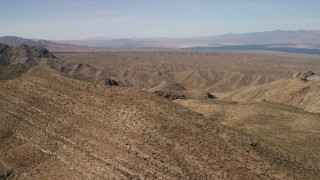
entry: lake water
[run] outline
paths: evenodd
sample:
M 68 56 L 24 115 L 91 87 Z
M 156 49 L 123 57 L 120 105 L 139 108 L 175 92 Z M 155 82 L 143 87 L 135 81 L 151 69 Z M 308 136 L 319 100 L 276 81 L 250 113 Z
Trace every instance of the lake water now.
M 297 48 L 285 47 L 270 47 L 270 45 L 224 45 L 220 46 L 212 46 L 200 47 L 184 48 L 187 50 L 243 50 L 262 51 L 274 51 L 291 53 L 308 54 L 315 54 L 320 55 L 320 50 L 318 49 Z

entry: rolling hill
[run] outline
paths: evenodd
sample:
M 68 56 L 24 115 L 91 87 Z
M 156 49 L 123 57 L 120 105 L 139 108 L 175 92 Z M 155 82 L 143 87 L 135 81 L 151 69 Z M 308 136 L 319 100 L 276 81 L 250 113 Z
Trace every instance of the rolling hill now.
M 315 72 L 320 72 L 320 65 L 319 56 L 307 55 L 297 55 L 282 53 L 248 52 L 228 52 L 218 51 L 206 52 L 190 51 L 186 52 L 180 51 L 107 51 L 109 52 L 54 53 L 63 62 L 87 64 L 108 75 L 108 77 L 122 83 L 122 85 L 144 89 L 151 91 L 151 92 L 158 91 L 172 92 L 177 95 L 184 95 L 190 98 L 201 98 L 205 96 L 207 92 L 211 92 L 217 95 L 232 91 L 245 87 L 259 85 L 282 79 L 290 79 L 295 72 L 305 72 L 311 70 Z

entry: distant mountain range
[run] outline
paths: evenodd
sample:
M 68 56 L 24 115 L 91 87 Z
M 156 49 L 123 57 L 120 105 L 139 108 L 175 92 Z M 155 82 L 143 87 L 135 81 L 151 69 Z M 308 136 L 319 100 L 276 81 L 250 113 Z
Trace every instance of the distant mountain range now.
M 24 44 L 36 46 L 44 46 L 48 48 L 52 47 L 65 48 L 69 48 L 82 46 L 89 47 L 116 48 L 132 48 L 155 47 L 178 48 L 188 48 L 229 45 L 269 45 L 290 48 L 320 49 L 320 31 L 314 30 L 304 30 L 290 31 L 276 30 L 274 31 L 259 32 L 240 34 L 229 34 L 213 36 L 201 37 L 179 38 L 134 38 L 130 39 L 126 38 L 116 39 L 105 37 L 97 37 L 81 40 L 65 40 L 59 41 L 37 40 L 28 39 L 12 36 L 0 37 L 0 43 L 7 44 L 13 46 Z
M 55 42 L 86 46 L 99 47 L 151 47 L 149 46 L 158 47 L 187 47 L 202 46 L 222 44 L 225 45 L 237 45 L 252 44 L 261 45 L 270 44 L 293 45 L 302 45 L 316 46 L 320 44 L 320 31 L 312 30 L 302 30 L 292 31 L 274 30 L 276 31 L 259 32 L 240 34 L 229 34 L 213 36 L 201 37 L 179 38 L 149 38 L 115 39 L 103 37 L 99 37 L 82 40 L 70 41 L 55 41 Z
M 140 47 L 157 46 L 162 45 L 158 43 L 160 42 L 154 42 L 153 40 L 145 41 L 137 39 L 133 39 L 125 38 L 115 39 L 105 38 L 101 37 L 100 39 L 98 38 L 91 38 L 83 40 L 71 40 L 53 41 L 59 43 L 63 43 L 75 45 L 93 47 L 103 47 L 112 48 L 110 47 L 117 48 L 127 48 Z
M 216 36 L 211 36 L 198 38 L 194 38 L 186 39 L 187 41 L 191 41 L 200 43 L 215 44 L 297 44 L 301 43 L 314 44 L 319 44 L 320 40 L 320 31 L 312 30 L 304 30 L 290 31 L 277 30 L 273 31 L 259 32 L 240 34 L 228 34 Z

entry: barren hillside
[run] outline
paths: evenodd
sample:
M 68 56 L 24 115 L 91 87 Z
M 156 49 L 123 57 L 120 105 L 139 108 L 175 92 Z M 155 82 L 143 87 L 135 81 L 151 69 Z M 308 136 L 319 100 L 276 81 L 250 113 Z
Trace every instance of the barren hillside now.
M 55 53 L 62 61 L 88 64 L 107 74 L 111 78 L 116 80 L 127 86 L 131 86 L 151 90 L 172 91 L 166 87 L 177 84 L 187 90 L 184 93 L 193 98 L 202 97 L 206 92 L 223 93 L 248 86 L 264 84 L 270 82 L 284 78 L 291 78 L 295 72 L 302 72 L 310 70 L 320 73 L 320 56 L 302 55 L 294 55 L 282 53 L 250 52 L 198 52 L 164 51 L 108 51 L 110 52 L 64 53 Z
M 317 99 L 310 98 L 317 95 L 318 84 L 291 80 L 277 80 L 291 76 L 295 71 L 319 70 L 318 56 L 293 56 L 285 54 L 253 53 L 236 52 L 232 53 L 214 52 L 112 52 L 86 53 L 58 53 L 54 55 L 45 49 L 23 46 L 12 48 L 1 44 L 0 89 L 0 178 L 31 179 L 105 179 L 109 178 L 124 179 L 294 179 L 315 179 L 319 171 L 318 159 L 319 129 L 319 114 L 311 114 L 297 108 L 265 101 L 257 103 L 241 103 L 226 101 L 199 99 L 209 91 L 224 97 L 251 97 L 254 93 L 244 88 L 260 92 L 260 88 L 266 86 L 281 97 L 288 92 L 293 103 L 297 97 L 286 89 L 296 92 L 298 98 L 308 97 L 299 102 L 307 105 L 316 104 Z M 179 105 L 164 98 L 176 99 L 183 96 L 197 100 L 178 100 Z M 278 82 L 283 82 L 282 90 Z
M 220 123 L 241 134 L 246 137 L 250 137 L 255 139 L 252 144 L 260 155 L 276 166 L 284 168 L 299 174 L 304 174 L 306 179 L 316 179 L 319 177 L 320 169 L 319 149 L 320 145 L 320 115 L 315 113 L 309 113 L 301 109 L 295 107 L 282 104 L 264 101 L 260 102 L 254 102 L 238 103 L 233 101 L 217 100 L 175 100 L 175 102 L 188 108 L 191 110 L 202 114 L 206 117 Z
M 243 102 L 254 101 L 262 101 L 260 100 L 275 102 L 295 106 L 303 109 L 310 112 L 320 113 L 320 82 L 319 80 L 304 82 L 299 79 L 286 79 L 284 80 L 280 80 L 265 84 L 259 86 L 247 87 L 234 91 L 226 96 L 225 98 Z
M 86 179 L 114 177 L 121 178 L 152 178 L 179 179 L 194 176 L 199 176 L 215 178 L 235 178 L 239 179 L 256 178 L 289 178 L 289 174 L 281 170 L 276 170 L 252 151 L 249 141 L 213 122 L 199 115 L 154 95 L 133 88 L 109 87 L 78 81 L 63 77 L 57 71 L 50 69 L 46 64 L 33 67 L 20 77 L 10 80 L 0 82 L 1 127 L 0 134 L 1 140 L 0 161 L 6 172 L 11 172 L 11 176 L 21 179 L 42 179 L 48 177 L 55 179 L 68 178 Z

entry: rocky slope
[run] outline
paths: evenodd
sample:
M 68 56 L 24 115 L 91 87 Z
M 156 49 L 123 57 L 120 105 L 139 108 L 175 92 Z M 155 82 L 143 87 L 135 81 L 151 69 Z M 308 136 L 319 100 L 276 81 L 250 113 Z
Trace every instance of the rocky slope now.
M 7 45 L 3 44 L 0 44 L 0 65 L 20 64 L 24 64 L 30 66 L 32 66 L 38 64 L 38 59 L 41 58 L 54 58 L 54 55 L 45 48 L 39 46 L 35 46 L 21 45 L 17 47 L 11 47 Z
M 320 170 L 320 156 L 319 152 L 320 142 L 320 115 L 316 113 L 309 113 L 301 109 L 295 107 L 277 103 L 265 101 L 257 102 L 240 102 L 217 100 L 200 100 L 188 99 L 186 100 L 175 100 L 175 102 L 203 115 L 208 118 L 213 119 L 236 131 L 240 132 L 243 135 L 251 137 L 255 139 L 253 146 L 256 145 L 255 149 L 259 154 L 267 159 L 274 164 L 304 175 L 304 179 L 318 179 Z
M 70 63 L 66 61 L 60 60 L 54 56 L 52 52 L 41 46 L 35 46 L 21 45 L 17 47 L 0 44 L 0 79 L 8 79 L 16 77 L 27 71 L 30 67 L 38 65 L 42 63 L 46 63 L 52 68 L 57 70 L 61 72 L 65 75 L 69 77 L 98 84 L 119 85 L 118 81 L 109 78 L 109 77 L 106 73 L 102 72 L 91 66 L 86 64 L 76 63 Z
M 45 178 L 60 179 L 66 178 L 87 179 L 96 178 L 100 179 L 113 177 L 120 178 L 151 178 L 178 179 L 194 177 L 253 179 L 267 179 L 288 178 L 292 176 L 282 170 L 277 170 L 258 156 L 253 151 L 249 141 L 226 129 L 218 124 L 162 98 L 137 89 L 96 85 L 64 77 L 57 71 L 52 69 L 45 64 L 33 67 L 21 76 L 12 80 L 0 82 L 1 127 L 0 132 L 1 143 L 0 154 L 0 163 L 18 179 L 41 179 Z
M 279 53 L 245 52 L 196 52 L 189 51 L 185 52 L 173 51 L 108 51 L 104 52 L 61 53 L 54 54 L 62 60 L 69 63 L 77 63 L 87 64 L 106 74 L 112 79 L 119 81 L 124 85 L 139 88 L 146 89 L 150 91 L 160 91 L 178 96 L 183 95 L 189 98 L 200 98 L 205 97 L 207 92 L 218 93 L 223 93 L 245 87 L 259 85 L 285 78 L 291 78 L 295 72 L 305 72 L 309 70 L 316 72 L 320 72 L 320 65 L 319 56 L 301 55 L 295 55 Z
M 103 84 L 113 86 L 117 86 L 122 84 L 118 81 L 110 78 L 110 76 L 105 72 L 101 71 L 94 67 L 87 64 L 78 63 L 74 63 L 57 59 L 48 62 L 51 68 L 55 69 L 59 71 L 65 75 L 65 76 L 76 79 L 89 82 L 96 84 Z
M 84 63 L 55 58 L 53 54 L 44 49 L 37 47 L 22 46 L 15 48 L 0 44 L 0 72 L 6 72 L 17 73 L 17 67 L 27 67 L 19 75 L 0 82 L 0 178 L 33 179 L 105 179 L 110 178 L 125 179 L 276 179 L 311 178 L 314 174 L 306 175 L 305 172 L 316 173 L 318 167 L 299 165 L 300 161 L 294 161 L 294 168 L 306 170 L 303 174 L 292 170 L 268 160 L 270 156 L 284 155 L 275 151 L 267 151 L 269 156 L 260 155 L 260 151 L 267 146 L 257 142 L 252 138 L 231 130 L 220 124 L 224 120 L 232 121 L 224 115 L 214 118 L 196 113 L 154 94 L 136 88 L 105 86 L 105 84 L 116 85 L 118 82 L 108 78 L 110 71 L 99 70 L 90 65 Z M 154 73 L 161 77 L 165 74 L 166 81 L 162 81 L 159 86 L 154 87 L 154 91 L 169 90 L 173 92 L 185 92 L 190 88 L 171 81 L 172 75 L 163 69 L 160 73 Z M 310 86 L 310 89 L 318 89 L 316 82 L 305 82 L 295 79 L 287 82 L 287 88 L 295 87 L 289 83 L 294 82 L 296 86 Z M 134 73 L 143 79 L 142 68 Z M 274 86 L 267 85 L 274 91 L 279 86 L 276 82 Z M 127 77 L 132 71 L 125 71 L 123 76 Z M 238 111 L 234 110 L 230 115 L 237 116 Z M 184 65 L 175 66 L 171 63 L 173 70 Z M 236 97 L 235 94 L 228 94 L 230 98 Z M 139 64 L 148 68 L 150 64 Z M 176 94 L 168 94 L 175 99 Z M 238 123 L 246 119 L 245 115 Z M 281 94 L 283 89 L 276 92 Z M 251 107 L 245 111 L 250 112 Z M 264 112 L 265 108 L 259 111 Z
M 316 79 L 305 82 L 305 80 L 303 81 L 299 78 L 293 78 L 291 79 L 286 79 L 280 80 L 265 84 L 257 86 L 247 87 L 236 90 L 226 96 L 225 99 L 229 99 L 242 102 L 255 101 L 268 101 L 280 103 L 290 105 L 301 108 L 307 111 L 311 112 L 320 113 L 320 80 Z
M 5 44 L 0 44 L 0 80 L 11 79 L 16 77 L 19 76 L 24 73 L 31 67 L 39 64 L 44 61 L 55 58 L 54 55 L 45 48 L 38 46 L 33 46 L 21 45 L 17 47 L 11 47 Z

